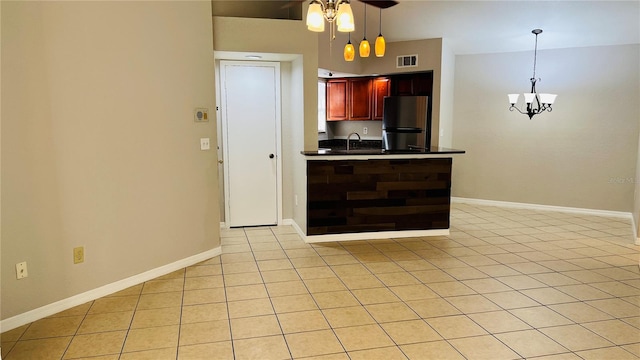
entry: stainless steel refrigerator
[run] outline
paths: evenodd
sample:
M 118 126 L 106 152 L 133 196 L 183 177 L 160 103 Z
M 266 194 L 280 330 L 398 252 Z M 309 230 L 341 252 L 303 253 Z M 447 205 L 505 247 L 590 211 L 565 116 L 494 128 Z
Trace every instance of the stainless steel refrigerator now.
M 429 100 L 428 96 L 393 96 L 384 98 L 384 111 L 382 128 L 384 149 L 388 151 L 429 149 L 431 136 L 430 131 L 431 128 L 429 112 Z

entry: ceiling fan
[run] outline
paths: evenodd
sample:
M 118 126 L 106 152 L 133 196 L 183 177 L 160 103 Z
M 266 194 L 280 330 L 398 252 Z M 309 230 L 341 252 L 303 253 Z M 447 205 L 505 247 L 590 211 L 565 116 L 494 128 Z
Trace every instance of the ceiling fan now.
M 359 1 L 364 3 L 378 8 L 385 9 L 393 6 L 399 3 L 397 2 L 399 1 L 389 0 L 359 0 Z M 295 6 L 299 3 L 301 3 L 310 0 L 291 0 L 286 4 L 281 7 L 283 8 L 287 8 Z

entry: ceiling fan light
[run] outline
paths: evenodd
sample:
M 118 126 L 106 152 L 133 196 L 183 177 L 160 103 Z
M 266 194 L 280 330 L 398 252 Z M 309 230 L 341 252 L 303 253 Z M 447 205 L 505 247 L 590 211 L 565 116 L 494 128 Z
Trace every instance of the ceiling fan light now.
M 308 30 L 316 32 L 324 32 L 324 16 L 321 4 L 314 0 L 309 6 L 307 14 L 307 18 L 306 23 Z
M 344 2 L 339 5 L 337 16 L 337 21 L 338 31 L 343 32 L 353 32 L 355 29 L 354 18 L 352 10 L 350 5 L 348 2 Z
M 369 57 L 371 48 L 370 49 L 370 45 L 367 39 L 365 38 L 360 42 L 359 49 L 359 55 L 364 58 Z
M 379 35 L 376 39 L 375 44 L 375 53 L 376 57 L 383 57 L 385 53 L 386 46 L 386 42 L 383 36 Z

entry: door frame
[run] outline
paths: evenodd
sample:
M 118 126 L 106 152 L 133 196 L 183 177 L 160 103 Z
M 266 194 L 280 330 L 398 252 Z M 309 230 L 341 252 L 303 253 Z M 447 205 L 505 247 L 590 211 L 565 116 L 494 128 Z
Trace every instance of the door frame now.
M 216 107 L 218 121 L 217 125 L 218 131 L 219 144 L 221 143 L 222 147 L 218 146 L 218 156 L 222 161 L 222 168 L 223 176 L 221 177 L 224 194 L 224 227 L 229 227 L 230 206 L 228 157 L 228 145 L 227 120 L 226 111 L 223 111 L 223 105 L 226 101 L 226 93 L 224 85 L 225 77 L 224 65 L 234 65 L 264 67 L 274 67 L 275 73 L 276 115 L 275 123 L 276 129 L 276 152 L 275 156 L 276 166 L 276 225 L 282 225 L 283 220 L 282 215 L 282 142 L 281 136 L 282 132 L 282 98 L 280 64 L 279 62 L 258 61 L 244 61 L 219 59 L 216 63 L 215 70 L 217 76 L 216 87 L 217 87 L 216 96 L 217 103 L 221 104 Z

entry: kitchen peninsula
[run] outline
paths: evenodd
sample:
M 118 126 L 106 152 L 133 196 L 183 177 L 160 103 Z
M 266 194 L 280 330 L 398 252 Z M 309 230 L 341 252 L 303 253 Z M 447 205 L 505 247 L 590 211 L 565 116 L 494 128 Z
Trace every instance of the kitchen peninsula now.
M 465 153 L 460 150 L 433 147 L 429 149 L 419 149 L 388 151 L 379 149 L 303 151 L 307 165 L 307 242 L 316 242 L 442 235 L 448 235 L 450 210 L 452 155 Z

